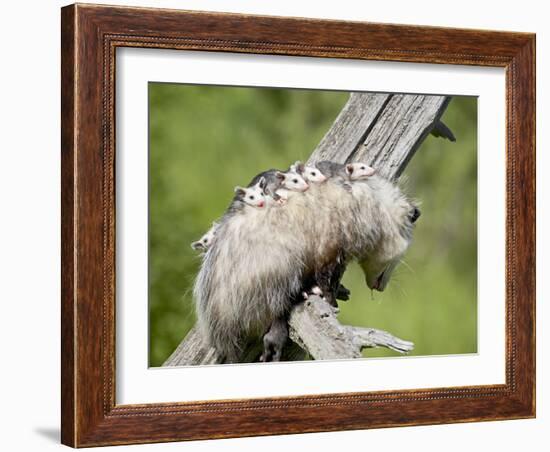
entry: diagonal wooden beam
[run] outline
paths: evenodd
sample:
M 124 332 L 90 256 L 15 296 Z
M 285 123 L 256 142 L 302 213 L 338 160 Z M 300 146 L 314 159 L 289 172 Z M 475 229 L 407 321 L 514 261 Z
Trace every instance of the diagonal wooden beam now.
M 377 120 L 361 145 L 357 147 L 350 160 L 364 162 L 377 169 L 379 174 L 389 179 L 397 179 L 424 140 L 439 121 L 450 100 L 451 97 L 402 94 L 396 94 L 391 96 Z
M 383 111 L 386 104 L 392 96 L 388 94 L 370 93 L 351 93 L 350 98 L 337 117 L 329 130 L 312 153 L 307 162 L 309 164 L 324 160 L 328 160 L 343 163 L 349 158 L 364 141 L 367 135 L 375 124 L 379 116 Z

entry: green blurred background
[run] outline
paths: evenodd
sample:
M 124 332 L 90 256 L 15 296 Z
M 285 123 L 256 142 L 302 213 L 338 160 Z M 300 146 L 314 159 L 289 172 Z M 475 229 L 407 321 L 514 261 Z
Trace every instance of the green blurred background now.
M 343 92 L 258 88 L 191 86 L 177 84 L 149 83 L 150 144 L 149 181 L 149 307 L 150 311 L 149 366 L 160 366 L 195 323 L 192 287 L 201 259 L 190 247 L 224 211 L 232 198 L 234 185 L 247 184 L 255 174 L 272 167 L 285 168 L 296 160 L 305 160 L 322 138 L 347 100 L 349 93 Z M 415 343 L 414 355 L 474 353 L 477 348 L 477 99 L 473 97 L 454 97 L 442 118 L 457 137 L 456 144 L 429 135 L 400 179 L 405 191 L 421 202 L 422 215 L 417 224 L 414 241 L 402 264 L 397 268 L 386 292 L 370 294 L 358 265 L 350 264 L 342 282 L 352 291 L 351 301 L 341 303 L 339 317 L 342 323 L 383 329 Z M 363 352 L 367 357 L 396 356 L 395 352 L 383 349 L 370 349 Z

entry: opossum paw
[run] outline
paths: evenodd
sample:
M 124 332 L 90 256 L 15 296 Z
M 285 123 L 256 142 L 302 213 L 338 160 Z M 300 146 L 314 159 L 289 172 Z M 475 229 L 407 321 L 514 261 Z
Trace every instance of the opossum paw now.
M 341 284 L 340 284 L 337 289 L 336 291 L 335 298 L 339 300 L 345 301 L 349 301 L 351 291 Z
M 260 358 L 260 362 L 277 362 L 281 360 L 282 352 L 284 344 L 269 341 L 264 338 L 264 350 Z
M 264 350 L 259 360 L 263 362 L 276 361 L 280 361 L 284 347 L 288 338 L 288 327 L 285 319 L 281 318 L 274 320 L 268 332 L 263 337 Z

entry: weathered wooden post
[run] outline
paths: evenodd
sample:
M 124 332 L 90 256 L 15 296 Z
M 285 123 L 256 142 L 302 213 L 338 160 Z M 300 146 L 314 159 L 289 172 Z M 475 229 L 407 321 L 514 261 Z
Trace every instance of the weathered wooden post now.
M 420 145 L 430 132 L 454 141 L 454 137 L 448 128 L 439 120 L 450 101 L 450 97 L 404 94 L 386 94 L 352 93 L 348 101 L 325 136 L 310 156 L 308 163 L 324 160 L 330 160 L 343 163 L 357 161 L 365 162 L 376 168 L 379 174 L 391 180 L 398 178 Z M 306 302 L 296 305 L 291 312 L 289 320 L 291 342 L 284 354 L 287 360 L 302 359 L 305 351 L 314 359 L 359 358 L 363 348 L 386 347 L 401 353 L 411 351 L 414 343 L 397 338 L 387 332 L 370 328 L 362 328 L 343 325 L 337 320 L 337 310 L 321 297 L 311 296 Z M 216 363 L 218 358 L 215 350 L 206 346 L 197 329 L 193 328 L 163 365 L 168 366 L 178 366 Z M 256 361 L 262 350 L 262 346 L 260 342 L 247 349 L 240 361 L 245 362 Z

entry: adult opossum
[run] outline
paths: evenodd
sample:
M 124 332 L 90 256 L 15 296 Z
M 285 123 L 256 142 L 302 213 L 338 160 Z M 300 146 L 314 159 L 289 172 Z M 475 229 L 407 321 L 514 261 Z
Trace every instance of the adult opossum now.
M 315 163 L 315 168 L 326 176 L 326 183 L 312 185 L 312 189 L 305 195 L 309 197 L 310 205 L 325 221 L 315 221 L 317 229 L 313 243 L 317 244 L 313 258 L 318 267 L 329 263 L 338 251 L 343 252 L 346 258 L 356 258 L 364 271 L 367 285 L 370 289 L 382 290 L 386 287 L 391 273 L 408 247 L 412 239 L 413 225 L 420 215 L 418 207 L 404 195 L 397 185 L 375 174 L 375 170 L 364 163 L 342 164 L 326 161 Z M 297 166 L 307 179 L 313 168 Z M 346 184 L 342 184 L 343 173 L 347 174 Z
M 420 212 L 394 184 L 378 176 L 372 176 L 365 180 L 350 181 L 350 191 L 329 177 L 320 183 L 311 183 L 308 191 L 290 196 L 283 206 L 268 201 L 265 209 L 257 209 L 247 206 L 222 219 L 216 231 L 216 239 L 205 255 L 194 289 L 197 311 L 198 325 L 203 335 L 227 362 L 238 361 L 240 353 L 248 340 L 255 340 L 264 335 L 272 323 L 285 317 L 289 311 L 293 300 L 297 299 L 305 282 L 313 280 L 333 265 L 355 258 L 359 261 L 369 289 L 384 290 L 392 271 L 411 242 L 413 225 Z M 273 359 L 280 357 L 278 352 Z

